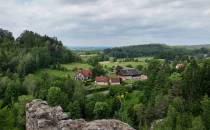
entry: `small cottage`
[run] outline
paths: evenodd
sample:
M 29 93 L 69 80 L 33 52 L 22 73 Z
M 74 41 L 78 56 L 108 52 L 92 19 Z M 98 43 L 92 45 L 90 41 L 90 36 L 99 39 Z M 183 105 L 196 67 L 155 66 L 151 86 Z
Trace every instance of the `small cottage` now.
M 184 64 L 177 64 L 176 67 L 177 71 L 178 70 L 184 67 Z
M 81 81 L 87 80 L 92 78 L 92 74 L 91 70 L 79 70 L 75 76 L 75 80 L 83 80 Z
M 118 77 L 114 77 L 110 78 L 110 85 L 120 85 L 120 78 Z
M 97 76 L 95 79 L 95 84 L 98 85 L 109 85 L 109 81 L 108 77 L 101 76 Z

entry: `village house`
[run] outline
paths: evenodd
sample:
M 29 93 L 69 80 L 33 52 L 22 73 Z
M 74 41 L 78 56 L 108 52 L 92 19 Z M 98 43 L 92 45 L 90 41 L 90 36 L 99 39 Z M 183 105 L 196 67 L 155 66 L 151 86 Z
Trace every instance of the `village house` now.
M 125 68 L 123 69 L 117 70 L 117 74 L 121 79 L 122 80 L 126 80 L 131 79 L 136 80 L 140 80 L 141 72 L 140 73 L 137 69 L 131 68 Z
M 87 80 L 92 78 L 92 72 L 89 70 L 85 70 L 81 69 L 83 70 L 79 70 L 75 76 L 75 80 L 83 80 L 81 81 Z
M 101 76 L 97 76 L 95 79 L 95 84 L 98 85 L 109 85 L 109 78 L 107 77 Z
M 120 82 L 120 78 L 118 77 L 114 77 L 110 78 L 110 85 L 120 85 L 121 83 Z
M 140 76 L 140 80 L 143 81 L 148 79 L 147 75 L 143 75 L 143 74 Z
M 178 70 L 184 67 L 184 64 L 177 64 L 176 67 L 177 71 Z

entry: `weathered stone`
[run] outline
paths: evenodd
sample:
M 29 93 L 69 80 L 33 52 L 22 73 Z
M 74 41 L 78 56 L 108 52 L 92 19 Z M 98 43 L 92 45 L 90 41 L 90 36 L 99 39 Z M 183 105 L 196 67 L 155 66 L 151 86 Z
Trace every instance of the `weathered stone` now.
M 120 121 L 111 119 L 109 120 L 99 120 L 88 122 L 82 119 L 75 120 L 67 119 L 67 114 L 63 112 L 62 108 L 60 106 L 56 107 L 49 107 L 46 101 L 43 101 L 39 99 L 36 99 L 26 105 L 26 130 L 135 130 L 132 128 L 127 124 Z

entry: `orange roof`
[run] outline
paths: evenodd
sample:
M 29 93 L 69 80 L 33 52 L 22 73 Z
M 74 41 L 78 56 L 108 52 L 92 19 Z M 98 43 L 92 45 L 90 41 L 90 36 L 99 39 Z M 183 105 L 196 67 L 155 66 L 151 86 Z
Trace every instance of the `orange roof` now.
M 95 82 L 108 82 L 109 79 L 107 77 L 101 76 L 97 76 L 95 80 L 97 81 Z
M 85 77 L 91 77 L 92 76 L 92 72 L 89 70 L 82 70 L 80 73 Z

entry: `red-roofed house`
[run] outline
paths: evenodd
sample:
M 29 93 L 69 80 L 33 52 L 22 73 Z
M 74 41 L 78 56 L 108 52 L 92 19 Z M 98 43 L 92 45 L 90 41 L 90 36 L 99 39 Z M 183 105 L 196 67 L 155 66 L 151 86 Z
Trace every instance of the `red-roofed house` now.
M 75 76 L 75 79 L 78 80 L 87 80 L 92 78 L 92 72 L 89 70 L 80 70 L 80 72 L 79 70 Z
M 120 78 L 118 77 L 113 77 L 111 78 L 110 79 L 110 84 L 113 85 L 120 85 Z
M 95 79 L 95 84 L 98 85 L 109 85 L 109 81 L 108 77 L 101 76 L 97 76 Z

